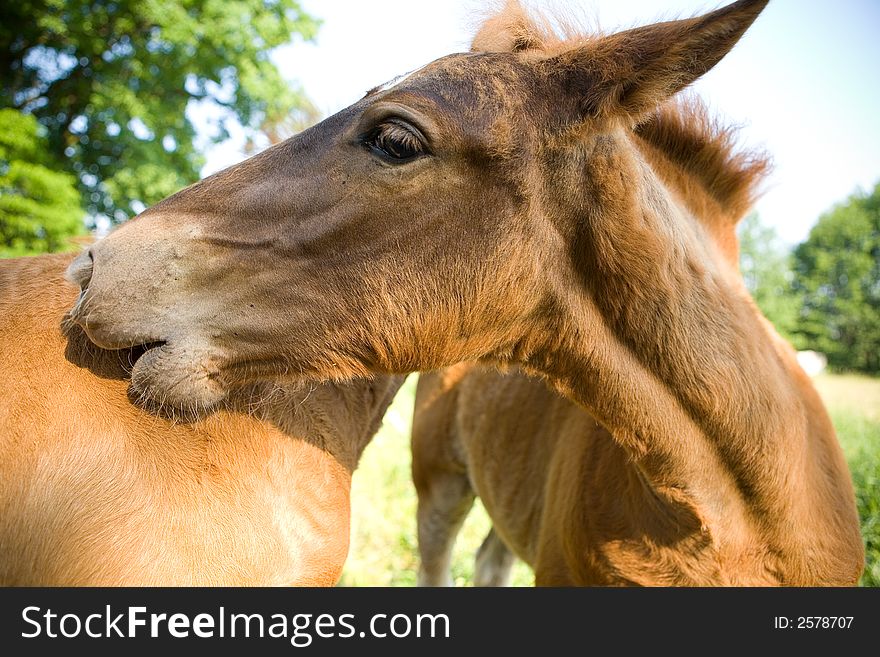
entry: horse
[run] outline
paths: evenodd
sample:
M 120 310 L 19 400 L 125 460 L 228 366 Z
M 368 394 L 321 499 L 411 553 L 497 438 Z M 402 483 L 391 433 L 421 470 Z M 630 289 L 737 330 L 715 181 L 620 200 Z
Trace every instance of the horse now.
M 360 101 L 296 136 L 163 200 L 86 250 L 71 264 L 67 275 L 82 291 L 69 316 L 99 348 L 139 348 L 128 393 L 143 402 L 209 414 L 237 387 L 267 380 L 316 382 L 434 370 L 462 362 L 513 365 L 540 376 L 597 420 L 667 504 L 675 503 L 677 517 L 660 521 L 697 527 L 711 559 L 693 566 L 701 581 L 747 584 L 853 584 L 865 562 L 852 487 L 830 420 L 815 391 L 742 289 L 737 273 L 718 252 L 736 247 L 723 236 L 742 211 L 736 176 L 683 157 L 676 144 L 649 154 L 638 142 L 637 127 L 725 56 L 759 15 L 767 0 L 741 0 L 694 18 L 657 23 L 607 35 L 553 40 L 513 2 L 482 25 L 469 52 L 448 55 L 366 94 Z M 553 570 L 541 583 L 565 581 L 562 570 Z
M 152 413 L 129 400 L 127 378 L 138 349 L 107 351 L 96 348 L 77 327 L 63 320 L 77 296 L 77 288 L 64 280 L 69 254 L 0 261 L 0 371 L 0 542 L 0 584 L 21 586 L 290 585 L 328 586 L 337 583 L 349 550 L 350 478 L 363 449 L 374 434 L 403 377 L 381 375 L 369 380 L 307 385 L 261 384 L 240 389 L 211 414 L 192 419 L 184 413 Z
M 664 488 L 621 448 L 606 429 L 584 409 L 554 392 L 540 379 L 513 368 L 503 372 L 470 362 L 419 376 L 412 433 L 412 472 L 418 496 L 419 586 L 451 586 L 450 567 L 455 537 L 479 495 L 493 524 L 477 553 L 473 581 L 476 586 L 505 586 L 509 581 L 515 555 L 532 567 L 536 585 L 599 586 L 690 586 L 786 583 L 786 578 L 745 579 L 742 574 L 750 564 L 720 562 L 713 536 L 724 536 L 720 528 L 704 523 L 705 512 L 688 497 Z M 842 583 L 821 569 L 810 583 L 817 585 Z

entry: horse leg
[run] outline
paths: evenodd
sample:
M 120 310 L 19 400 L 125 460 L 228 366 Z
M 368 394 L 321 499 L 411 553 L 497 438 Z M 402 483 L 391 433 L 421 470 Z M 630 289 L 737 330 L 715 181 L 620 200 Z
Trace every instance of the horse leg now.
M 418 497 L 417 521 L 419 550 L 421 561 L 418 576 L 418 586 L 452 586 L 451 559 L 455 539 L 476 497 L 471 485 L 464 451 L 457 436 L 454 419 L 457 391 L 440 373 L 425 373 L 420 376 L 416 397 L 417 411 L 412 428 L 412 464 L 413 478 Z
M 496 533 L 492 527 L 478 550 L 476 558 L 474 577 L 474 585 L 482 587 L 497 587 L 509 585 L 510 577 L 515 558 L 513 554 Z
M 417 518 L 419 550 L 421 559 L 418 577 L 418 586 L 452 586 L 451 569 L 452 553 L 456 536 L 473 504 L 475 497 L 466 476 L 458 477 L 446 475 L 440 475 L 432 483 L 430 492 L 427 496 L 419 495 Z

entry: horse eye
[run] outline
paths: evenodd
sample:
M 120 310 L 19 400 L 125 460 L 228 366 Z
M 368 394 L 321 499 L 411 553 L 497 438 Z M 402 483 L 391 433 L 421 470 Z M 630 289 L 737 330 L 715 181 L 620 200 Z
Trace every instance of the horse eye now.
M 391 118 L 384 121 L 375 127 L 366 137 L 365 142 L 368 147 L 386 158 L 398 162 L 405 162 L 427 153 L 421 134 L 415 127 L 398 119 Z

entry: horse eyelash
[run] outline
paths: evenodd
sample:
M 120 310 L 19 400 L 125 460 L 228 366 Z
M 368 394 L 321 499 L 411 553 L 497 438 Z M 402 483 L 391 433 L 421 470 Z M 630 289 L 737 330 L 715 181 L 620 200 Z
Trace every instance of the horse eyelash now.
M 417 154 L 425 154 L 427 150 L 422 140 L 410 129 L 402 125 L 396 121 L 391 120 L 382 123 L 375 128 L 370 134 L 366 142 L 384 151 L 387 150 L 382 147 L 390 142 L 395 142 L 403 146 L 406 150 L 411 151 Z

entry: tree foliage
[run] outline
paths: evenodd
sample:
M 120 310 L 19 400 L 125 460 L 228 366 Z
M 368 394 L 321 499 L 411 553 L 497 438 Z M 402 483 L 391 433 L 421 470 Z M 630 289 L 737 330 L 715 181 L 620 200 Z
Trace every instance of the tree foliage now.
M 270 50 L 299 35 L 307 39 L 316 34 L 317 22 L 302 11 L 296 0 L 18 0 L 0 4 L 0 104 L 34 115 L 47 132 L 49 153 L 61 167 L 73 170 L 88 213 L 119 221 L 196 179 L 203 161 L 194 143 L 193 110 L 215 117 L 214 140 L 224 139 L 229 121 L 236 120 L 253 132 L 265 121 L 276 121 L 303 103 L 304 95 L 287 84 L 269 57 Z
M 840 369 L 880 373 L 880 184 L 869 194 L 856 194 L 821 217 L 806 241 L 794 250 L 795 289 L 802 297 L 803 302 L 798 330 L 809 347 L 826 353 L 830 364 Z
M 83 232 L 83 212 L 73 176 L 53 170 L 47 166 L 45 131 L 34 118 L 11 109 L 0 109 L 0 257 L 14 256 L 63 250 L 71 246 L 69 238 Z
M 751 214 L 744 219 L 737 230 L 740 246 L 740 269 L 747 288 L 764 315 L 772 322 L 779 333 L 788 339 L 797 342 L 795 335 L 800 302 L 792 289 L 792 275 L 789 252 L 780 241 L 774 229 L 762 223 L 757 214 Z

